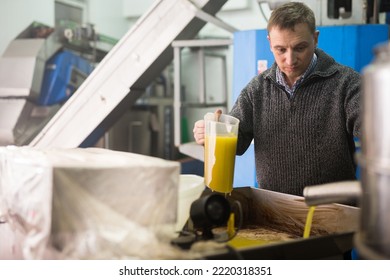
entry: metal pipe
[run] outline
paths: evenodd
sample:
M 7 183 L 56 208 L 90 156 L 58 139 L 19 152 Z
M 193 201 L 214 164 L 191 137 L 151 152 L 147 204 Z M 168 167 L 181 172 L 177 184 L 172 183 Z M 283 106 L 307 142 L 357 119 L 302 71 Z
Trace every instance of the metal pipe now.
M 180 146 L 181 142 L 181 48 L 179 47 L 174 47 L 174 82 L 175 80 L 174 87 L 174 101 L 173 99 L 174 117 L 174 144 L 176 147 Z
M 379 14 L 379 9 L 378 0 L 374 0 L 373 3 L 373 18 L 372 23 L 374 24 L 376 24 L 380 21 L 378 20 Z
M 343 181 L 339 182 L 324 184 L 320 185 L 308 186 L 304 188 L 303 194 L 305 201 L 308 206 L 315 206 L 324 204 L 337 203 L 342 203 L 355 204 L 360 198 L 362 193 L 360 181 Z

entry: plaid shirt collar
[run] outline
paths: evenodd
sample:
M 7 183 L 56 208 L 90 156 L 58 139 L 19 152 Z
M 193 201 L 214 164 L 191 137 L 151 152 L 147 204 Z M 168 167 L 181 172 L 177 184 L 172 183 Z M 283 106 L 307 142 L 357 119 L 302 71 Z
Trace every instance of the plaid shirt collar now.
M 302 76 L 295 82 L 291 88 L 288 85 L 281 70 L 277 66 L 276 73 L 276 77 L 277 83 L 284 87 L 287 92 L 288 93 L 290 98 L 292 97 L 296 89 L 304 80 L 314 69 L 317 63 L 317 56 L 315 53 L 308 67 Z

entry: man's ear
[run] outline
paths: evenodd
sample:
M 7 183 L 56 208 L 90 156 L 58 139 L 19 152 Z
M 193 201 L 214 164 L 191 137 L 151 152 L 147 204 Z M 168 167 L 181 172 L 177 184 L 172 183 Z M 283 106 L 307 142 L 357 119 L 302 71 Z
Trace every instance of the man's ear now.
M 318 44 L 318 40 L 320 32 L 319 30 L 316 30 L 314 34 L 314 40 L 315 46 L 316 48 Z
M 268 36 L 267 34 L 268 43 L 269 41 L 270 50 L 272 51 L 271 43 L 270 38 L 269 34 Z

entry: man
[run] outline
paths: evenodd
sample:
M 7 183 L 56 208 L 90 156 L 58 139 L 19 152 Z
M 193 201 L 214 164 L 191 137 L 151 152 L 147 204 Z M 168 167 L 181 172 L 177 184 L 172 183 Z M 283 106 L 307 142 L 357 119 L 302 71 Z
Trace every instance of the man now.
M 275 59 L 273 66 L 252 79 L 240 94 L 230 113 L 240 121 L 237 149 L 237 154 L 242 155 L 254 139 L 257 182 L 260 188 L 297 195 L 302 195 L 305 186 L 355 179 L 356 165 L 354 159 L 355 144 L 354 137 L 359 137 L 360 132 L 359 99 L 361 83 L 361 77 L 359 73 L 348 67 L 339 64 L 323 51 L 317 48 L 319 33 L 316 29 L 314 12 L 303 3 L 297 2 L 290 2 L 279 7 L 272 12 L 267 28 L 270 47 Z M 194 138 L 198 144 L 204 144 L 204 121 L 196 121 L 194 128 Z

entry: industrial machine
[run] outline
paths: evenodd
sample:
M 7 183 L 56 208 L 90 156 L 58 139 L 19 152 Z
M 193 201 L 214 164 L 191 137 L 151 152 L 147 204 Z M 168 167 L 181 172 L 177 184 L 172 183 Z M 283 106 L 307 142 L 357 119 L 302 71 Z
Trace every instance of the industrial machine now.
M 200 258 L 209 259 L 301 259 L 352 259 L 355 248 L 354 239 L 354 233 L 358 230 L 360 209 L 341 204 L 318 205 L 315 210 L 311 228 L 310 238 L 303 236 L 306 221 L 309 208 L 304 199 L 301 197 L 254 188 L 245 187 L 235 189 L 230 196 L 224 197 L 208 189 L 203 192 L 200 198 L 192 203 L 189 220 L 178 237 L 172 240 L 173 244 L 186 250 L 200 252 Z M 232 212 L 234 216 L 234 232 L 230 233 L 228 220 Z M 204 246 L 207 241 L 209 246 Z
M 225 4 L 227 0 L 196 1 L 163 0 L 165 1 L 155 1 L 152 6 L 111 50 L 104 58 L 75 93 L 28 145 L 39 147 L 50 147 L 55 146 L 72 147 L 93 145 L 118 119 L 144 93 L 146 88 L 162 71 L 173 59 L 173 49 L 171 45 L 174 40 L 192 39 L 209 20 L 220 23 L 212 16 Z
M 74 32 L 70 29 L 56 29 L 37 22 L 33 22 L 11 42 L 0 59 L 1 82 L 0 87 L 0 105 L 3 116 L 0 126 L 0 145 L 27 145 L 58 110 L 73 94 L 93 70 L 95 62 L 88 56 L 91 52 L 91 47 L 80 46 L 80 42 L 94 40 L 94 32 L 92 27 L 88 28 L 89 35 L 83 37 L 79 36 L 78 43 L 70 42 L 70 38 L 65 35 Z
M 175 98 L 169 73 L 165 73 L 171 62 L 175 51 L 190 44 L 197 47 L 200 43 L 191 41 L 205 24 L 209 22 L 233 30 L 226 24 L 213 16 L 225 4 L 226 0 L 210 1 L 179 1 L 165 0 L 155 2 L 119 42 L 108 40 L 109 48 L 100 49 L 102 40 L 107 41 L 105 37 L 95 33 L 92 25 L 81 25 L 82 20 L 73 18 L 82 12 L 71 10 L 64 12 L 65 5 L 56 5 L 56 27 L 47 33 L 45 38 L 40 38 L 42 45 L 38 53 L 29 53 L 29 61 L 37 65 L 29 68 L 23 67 L 29 81 L 22 85 L 9 85 L 9 81 L 20 81 L 19 76 L 22 72 L 12 63 L 2 66 L 4 79 L 0 83 L 6 105 L 2 111 L 7 118 L 2 118 L 0 125 L 0 145 L 26 145 L 44 147 L 89 147 L 98 144 L 112 149 L 135 152 L 166 158 L 175 158 L 174 134 L 180 134 L 180 116 L 181 112 L 180 89 L 175 91 Z M 24 31 L 23 36 L 19 36 L 14 41 L 26 38 L 28 42 L 37 41 Z M 17 96 L 9 91 L 21 86 L 26 93 Z M 55 81 L 65 71 L 60 71 L 59 66 L 69 68 L 67 76 Z M 59 89 L 58 81 L 67 83 L 66 78 L 70 84 Z M 214 56 L 213 60 L 224 63 L 224 58 Z M 200 59 L 209 55 L 199 50 Z M 175 77 L 181 71 L 175 66 Z M 24 49 L 32 49 L 25 43 Z M 24 102 L 28 108 L 23 109 Z M 68 62 L 75 63 L 71 67 Z M 56 52 L 65 51 L 60 55 Z M 53 93 L 57 96 L 48 97 Z M 165 20 L 160 22 L 156 18 Z M 226 40 L 222 44 L 227 45 Z
M 2 115 L 0 126 L 0 145 L 27 145 L 36 136 L 52 117 L 75 92 L 117 41 L 101 34 L 97 34 L 93 25 L 84 22 L 82 6 L 76 6 L 60 1 L 55 1 L 55 27 L 38 22 L 33 22 L 11 41 L 0 59 L 0 104 Z

